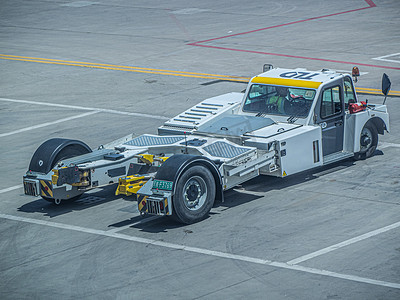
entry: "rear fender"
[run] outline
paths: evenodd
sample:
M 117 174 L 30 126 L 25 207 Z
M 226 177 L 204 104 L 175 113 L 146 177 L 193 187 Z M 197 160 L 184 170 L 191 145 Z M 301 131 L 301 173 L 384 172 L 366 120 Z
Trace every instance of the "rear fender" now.
M 92 152 L 89 146 L 82 142 L 77 140 L 66 139 L 60 138 L 53 138 L 42 143 L 34 153 L 29 166 L 29 171 L 31 171 L 46 174 L 50 172 L 53 167 L 56 162 L 57 164 L 58 156 L 62 150 L 67 149 L 68 147 L 76 149 L 81 154 Z

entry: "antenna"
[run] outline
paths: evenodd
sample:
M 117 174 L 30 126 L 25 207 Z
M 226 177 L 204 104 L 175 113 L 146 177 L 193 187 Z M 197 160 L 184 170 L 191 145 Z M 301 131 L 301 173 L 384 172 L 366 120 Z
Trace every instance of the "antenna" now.
M 185 143 L 185 152 L 183 153 L 188 154 L 187 146 L 187 142 L 186 131 L 184 131 Z

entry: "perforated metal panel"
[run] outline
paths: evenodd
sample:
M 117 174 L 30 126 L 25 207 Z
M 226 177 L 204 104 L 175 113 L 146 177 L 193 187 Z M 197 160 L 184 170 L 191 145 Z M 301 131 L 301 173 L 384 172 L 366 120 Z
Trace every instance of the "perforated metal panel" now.
M 166 145 L 175 143 L 184 139 L 184 137 L 168 136 L 151 136 L 144 135 L 137 137 L 132 140 L 125 143 L 125 145 L 136 146 L 147 146 L 162 145 Z
M 235 157 L 248 151 L 252 150 L 251 148 L 241 147 L 232 145 L 228 143 L 221 141 L 217 141 L 203 148 L 204 150 L 214 157 L 231 158 Z

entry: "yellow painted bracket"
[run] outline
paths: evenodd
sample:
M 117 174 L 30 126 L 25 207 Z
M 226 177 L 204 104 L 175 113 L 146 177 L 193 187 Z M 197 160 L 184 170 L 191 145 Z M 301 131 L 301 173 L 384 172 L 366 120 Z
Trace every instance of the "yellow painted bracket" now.
M 124 195 L 129 196 L 133 194 L 136 194 L 141 187 L 148 181 L 149 177 L 144 176 L 140 175 L 132 175 L 128 176 L 119 178 L 119 183 L 117 188 L 115 192 L 115 195 Z
M 59 174 L 58 169 L 53 169 L 52 182 L 53 185 L 57 185 L 58 180 L 59 176 Z
M 141 154 L 140 156 L 139 154 L 139 159 L 143 162 L 150 165 L 153 163 L 154 159 L 154 155 L 148 154 Z

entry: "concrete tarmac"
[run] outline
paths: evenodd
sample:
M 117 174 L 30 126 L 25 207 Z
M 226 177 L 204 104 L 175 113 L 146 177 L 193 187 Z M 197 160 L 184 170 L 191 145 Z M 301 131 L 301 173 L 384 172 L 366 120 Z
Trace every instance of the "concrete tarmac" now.
M 3 0 L 0 4 L 0 200 L 0 299 L 359 299 L 400 299 L 400 83 L 400 2 L 396 0 L 306 1 L 182 1 L 75 1 Z M 225 193 L 225 202 L 216 202 L 208 219 L 192 225 L 180 225 L 165 217 L 141 217 L 132 198 L 114 196 L 115 186 L 93 190 L 77 201 L 58 206 L 23 194 L 22 178 L 37 147 L 47 139 L 58 137 L 80 139 L 93 148 L 129 134 L 155 133 L 163 122 L 204 99 L 229 92 L 239 92 L 246 88 L 246 80 L 261 72 L 264 62 L 286 68 L 302 67 L 311 70 L 326 68 L 350 71 L 357 64 L 362 74 L 357 84 L 360 99 L 382 104 L 383 98 L 379 93 L 383 72 L 391 78 L 393 92 L 387 100 L 391 131 L 380 137 L 378 149 L 370 159 L 358 161 L 349 160 L 282 179 L 260 176 Z

